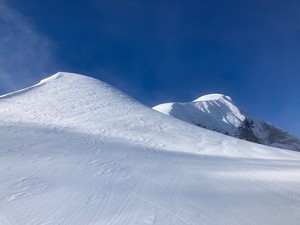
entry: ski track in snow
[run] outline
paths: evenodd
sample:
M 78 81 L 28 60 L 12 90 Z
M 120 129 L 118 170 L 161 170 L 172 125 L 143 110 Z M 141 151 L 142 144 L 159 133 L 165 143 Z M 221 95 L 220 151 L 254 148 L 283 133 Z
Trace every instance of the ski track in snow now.
M 31 88 L 0 98 L 0 225 L 162 225 L 299 225 L 300 217 L 300 153 L 267 147 L 239 140 L 187 124 L 156 112 L 141 105 L 108 85 L 90 78 L 67 74 L 59 74 Z

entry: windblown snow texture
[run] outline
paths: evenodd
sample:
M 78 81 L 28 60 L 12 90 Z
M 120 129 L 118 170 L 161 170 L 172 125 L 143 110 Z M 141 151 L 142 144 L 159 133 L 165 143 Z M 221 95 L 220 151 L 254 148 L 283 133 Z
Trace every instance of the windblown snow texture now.
M 230 97 L 220 94 L 211 94 L 200 97 L 192 102 L 182 103 L 175 102 L 162 104 L 152 108 L 158 111 L 189 123 L 205 128 L 238 138 L 257 143 L 274 147 L 293 150 L 300 151 L 300 139 L 291 135 L 287 132 L 264 121 L 250 116 L 235 106 Z
M 298 152 L 276 149 L 248 142 L 197 127 L 157 112 L 142 105 L 121 92 L 102 82 L 85 76 L 67 73 L 58 73 L 34 86 L 0 97 L 0 225 L 7 225 L 93 225 L 148 225 L 152 224 L 161 225 L 197 225 L 201 224 L 218 225 L 298 225 L 300 220 L 300 156 Z

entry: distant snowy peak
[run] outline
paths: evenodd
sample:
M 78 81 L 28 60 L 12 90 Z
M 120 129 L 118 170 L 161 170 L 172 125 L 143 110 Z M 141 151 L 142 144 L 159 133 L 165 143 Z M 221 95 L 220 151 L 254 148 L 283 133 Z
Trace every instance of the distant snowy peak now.
M 228 96 L 226 96 L 222 94 L 209 94 L 207 95 L 201 96 L 193 101 L 193 102 L 202 101 L 227 101 L 232 102 L 231 98 Z
M 222 94 L 208 94 L 210 95 L 205 95 L 198 98 L 192 102 L 183 103 L 177 102 L 161 104 L 152 108 L 165 114 L 176 118 L 195 125 L 245 140 L 271 146 L 276 147 L 300 151 L 300 140 L 284 131 L 264 121 L 251 117 L 241 110 L 235 105 L 230 97 Z
M 231 98 L 227 96 L 219 94 L 213 94 L 200 97 L 192 102 L 184 103 L 180 103 L 176 102 L 172 103 L 167 103 L 156 106 L 153 109 L 182 120 L 199 126 L 231 135 L 235 135 L 237 128 L 241 126 L 241 125 L 245 119 L 245 115 L 233 104 Z

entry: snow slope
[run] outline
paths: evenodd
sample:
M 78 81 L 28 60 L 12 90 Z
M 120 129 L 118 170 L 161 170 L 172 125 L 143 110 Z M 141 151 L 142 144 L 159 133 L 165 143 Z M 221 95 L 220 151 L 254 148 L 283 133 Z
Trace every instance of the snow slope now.
M 300 139 L 291 135 L 287 132 L 280 129 L 262 120 L 250 116 L 238 108 L 233 102 L 230 97 L 220 94 L 211 94 L 200 97 L 192 102 L 182 103 L 175 102 L 162 104 L 152 108 L 158 111 L 189 123 L 215 131 L 235 137 L 253 142 L 262 144 L 274 147 L 293 150 L 300 151 Z
M 59 73 L 32 87 L 0 97 L 0 225 L 65 225 L 113 225 L 147 225 L 151 224 L 162 225 L 174 224 L 245 225 L 298 225 L 300 220 L 300 153 L 282 150 L 247 142 L 194 126 L 164 115 L 142 105 L 121 92 L 102 82 L 88 77 L 67 73 Z

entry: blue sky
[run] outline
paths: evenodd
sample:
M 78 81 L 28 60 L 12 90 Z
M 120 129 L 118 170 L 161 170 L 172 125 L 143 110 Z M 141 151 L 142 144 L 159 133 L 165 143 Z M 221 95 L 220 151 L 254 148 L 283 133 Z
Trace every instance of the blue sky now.
M 150 106 L 169 101 L 190 101 L 204 94 L 211 93 L 223 93 L 232 97 L 237 104 L 252 115 L 262 118 L 300 137 L 300 121 L 299 117 L 300 107 L 300 2 L 296 0 L 256 0 L 234 1 L 198 0 L 192 1 L 175 0 L 171 1 L 115 0 L 100 1 L 96 0 L 80 0 L 66 1 L 56 0 L 46 1 L 30 0 L 24 1 L 12 0 L 8 1 L 0 0 L 0 94 L 28 86 L 58 71 L 67 71 L 80 73 L 92 76 L 111 84 L 127 93 L 143 103 Z

